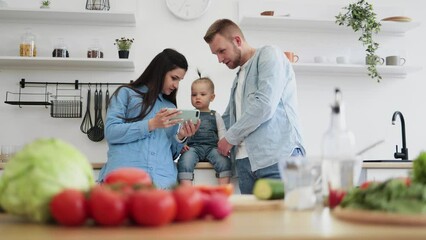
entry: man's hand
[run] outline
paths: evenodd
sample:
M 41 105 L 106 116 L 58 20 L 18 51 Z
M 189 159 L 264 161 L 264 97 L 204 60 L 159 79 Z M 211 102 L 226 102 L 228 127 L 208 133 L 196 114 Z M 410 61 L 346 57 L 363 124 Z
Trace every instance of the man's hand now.
M 228 142 L 224 136 L 218 143 L 218 152 L 222 155 L 226 157 L 228 157 L 230 155 L 230 151 L 233 146 L 233 145 Z

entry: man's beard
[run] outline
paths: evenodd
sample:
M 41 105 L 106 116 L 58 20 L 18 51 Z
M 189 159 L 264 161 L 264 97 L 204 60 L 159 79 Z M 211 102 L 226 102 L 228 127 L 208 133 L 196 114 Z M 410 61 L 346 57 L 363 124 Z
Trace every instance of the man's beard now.
M 238 49 L 237 46 L 233 45 L 233 50 L 236 54 L 234 55 L 236 55 L 235 60 L 234 58 L 231 62 L 232 66 L 227 66 L 231 69 L 234 69 L 238 67 L 239 65 L 240 67 L 241 61 L 241 50 Z

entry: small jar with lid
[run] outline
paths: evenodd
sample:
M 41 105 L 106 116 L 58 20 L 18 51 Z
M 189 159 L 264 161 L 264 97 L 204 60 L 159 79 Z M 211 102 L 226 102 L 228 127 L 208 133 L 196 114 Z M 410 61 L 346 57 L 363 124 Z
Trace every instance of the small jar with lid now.
M 101 47 L 99 39 L 93 39 L 91 44 L 88 49 L 87 56 L 89 58 L 103 58 L 103 54 L 102 47 Z
M 37 53 L 36 50 L 36 46 L 35 42 L 36 38 L 34 34 L 32 33 L 30 28 L 27 28 L 25 32 L 21 37 L 20 50 L 20 56 L 27 57 L 36 57 Z
M 56 43 L 54 47 L 54 49 L 52 53 L 52 57 L 67 58 L 69 57 L 69 53 L 67 49 L 67 44 L 66 46 L 65 42 L 63 38 L 58 38 Z

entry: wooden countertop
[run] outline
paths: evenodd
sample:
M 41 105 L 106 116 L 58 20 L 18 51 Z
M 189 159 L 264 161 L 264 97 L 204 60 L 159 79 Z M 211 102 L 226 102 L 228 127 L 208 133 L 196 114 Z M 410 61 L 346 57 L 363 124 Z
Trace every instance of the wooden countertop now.
M 368 163 L 363 163 L 363 168 L 366 169 L 411 169 L 412 167 L 412 162 L 404 162 L 398 163 L 392 162 L 394 163 L 384 162 L 372 162 Z M 213 167 L 210 163 L 206 162 L 200 162 L 196 165 L 196 169 L 212 169 Z M 101 169 L 104 164 L 103 162 L 93 162 L 91 163 L 94 169 L 97 170 Z M 4 167 L 5 163 L 0 163 L 0 169 L 1 171 Z
M 363 164 L 363 168 L 366 169 L 411 169 L 412 167 L 412 162 L 364 162 Z
M 152 228 L 133 226 L 124 226 L 116 228 L 106 228 L 90 226 L 74 228 L 70 228 L 53 225 L 43 225 L 26 222 L 14 216 L 4 214 L 0 214 L 0 233 L 1 239 L 14 240 L 18 239 L 47 240 L 51 239 L 72 240 L 88 239 L 93 240 L 124 239 L 128 240 L 137 239 L 150 239 L 163 240 L 170 239 L 177 240 L 181 239 L 186 240 L 206 240 L 210 239 L 233 240 L 239 239 L 243 240 L 298 239 L 363 239 L 405 239 L 426 239 L 426 230 L 424 226 L 419 227 L 392 225 L 383 225 L 356 223 L 344 221 L 333 217 L 327 208 L 311 211 L 270 210 L 258 211 L 234 211 L 231 216 L 222 221 L 200 220 L 184 223 L 175 223 L 159 228 Z
M 200 162 L 196 164 L 196 169 L 213 169 L 213 167 L 210 163 L 206 162 Z M 94 170 L 100 170 L 105 163 L 101 162 L 95 163 L 96 162 L 92 162 L 91 164 Z M 0 170 L 4 169 L 4 167 L 6 163 L 2 163 L 1 161 L 0 166 Z

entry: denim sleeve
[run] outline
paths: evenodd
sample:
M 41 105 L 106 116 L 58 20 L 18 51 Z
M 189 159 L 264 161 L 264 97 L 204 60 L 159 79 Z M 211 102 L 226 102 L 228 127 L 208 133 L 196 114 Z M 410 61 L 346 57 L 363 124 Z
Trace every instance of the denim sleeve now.
M 105 136 L 107 140 L 110 144 L 121 144 L 126 143 L 133 142 L 137 140 L 145 138 L 149 136 L 150 132 L 148 128 L 148 119 L 144 119 L 140 121 L 134 122 L 126 122 L 120 117 L 129 116 L 129 109 L 136 107 L 131 105 L 130 97 L 131 99 L 130 89 L 121 88 L 117 95 L 113 95 L 106 115 L 105 132 Z
M 228 129 L 229 129 L 230 125 L 230 108 L 229 103 L 226 108 L 224 113 L 222 114 L 222 118 L 225 125 L 225 128 Z
M 245 85 L 245 92 L 242 101 L 242 115 L 237 121 L 227 132 L 225 136 L 226 138 L 231 144 L 236 145 L 243 141 L 249 134 L 253 132 L 262 124 L 272 118 L 277 108 L 283 93 L 286 79 L 286 75 L 291 73 L 286 72 L 284 68 L 282 53 L 279 49 L 269 46 L 268 46 L 261 49 L 257 59 L 253 59 L 253 65 L 246 74 Z

